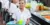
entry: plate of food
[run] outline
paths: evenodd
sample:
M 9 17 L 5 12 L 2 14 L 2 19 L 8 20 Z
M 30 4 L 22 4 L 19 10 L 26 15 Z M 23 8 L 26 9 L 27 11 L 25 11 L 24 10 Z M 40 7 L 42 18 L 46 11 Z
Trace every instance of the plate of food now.
M 48 11 L 44 11 L 40 12 L 40 15 L 50 15 L 50 12 Z

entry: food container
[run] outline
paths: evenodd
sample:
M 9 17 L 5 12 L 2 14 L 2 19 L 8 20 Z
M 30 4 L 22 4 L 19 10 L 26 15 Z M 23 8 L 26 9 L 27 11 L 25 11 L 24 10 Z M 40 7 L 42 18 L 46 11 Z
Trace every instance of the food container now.
M 40 15 L 44 18 L 45 22 L 46 20 L 49 24 L 50 22 L 50 12 L 48 11 L 43 11 L 43 13 L 42 11 Z

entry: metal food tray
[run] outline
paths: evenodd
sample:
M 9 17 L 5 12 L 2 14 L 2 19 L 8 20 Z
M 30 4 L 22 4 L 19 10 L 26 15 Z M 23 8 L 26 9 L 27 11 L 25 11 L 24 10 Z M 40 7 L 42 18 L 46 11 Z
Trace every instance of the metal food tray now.
M 39 12 L 30 12 L 33 14 L 38 17 L 47 22 L 50 23 L 50 22 L 45 19 L 47 18 L 44 18 L 44 15 L 50 15 L 48 14 L 40 14 L 43 12 L 50 12 L 48 11 L 41 11 Z

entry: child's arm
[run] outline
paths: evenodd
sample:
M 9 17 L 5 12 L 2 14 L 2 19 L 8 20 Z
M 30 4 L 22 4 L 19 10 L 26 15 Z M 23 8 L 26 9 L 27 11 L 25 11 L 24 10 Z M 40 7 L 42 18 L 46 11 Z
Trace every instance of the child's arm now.
M 31 14 L 28 10 L 27 16 L 28 14 L 27 18 L 26 25 L 29 25 L 31 16 Z

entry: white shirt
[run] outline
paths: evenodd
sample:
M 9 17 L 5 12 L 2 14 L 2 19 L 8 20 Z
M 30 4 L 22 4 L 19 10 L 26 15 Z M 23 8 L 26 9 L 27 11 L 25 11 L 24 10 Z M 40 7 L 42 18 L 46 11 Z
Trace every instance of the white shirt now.
M 20 8 L 17 8 L 17 5 L 13 3 L 11 3 L 10 5 L 10 9 L 9 7 L 8 11 L 10 14 L 11 15 L 12 15 L 12 18 L 16 19 L 16 14 L 19 18 L 19 14 L 18 9 Z M 13 13 L 14 14 L 12 14 L 12 13 Z
M 7 1 L 3 7 L 3 8 L 8 9 L 9 9 L 9 1 Z
M 12 3 L 11 2 L 10 7 L 8 10 L 9 13 L 15 13 L 18 9 L 16 4 Z
M 17 22 L 18 21 L 21 19 L 26 22 L 28 18 L 32 17 L 31 16 L 30 11 L 29 13 L 29 9 L 28 11 L 25 7 L 22 13 L 20 9 L 17 10 L 19 11 L 15 11 L 17 12 L 13 14 L 12 18 L 16 19 L 14 18 L 16 18 Z
M 23 12 L 20 11 L 22 10 L 19 10 L 21 14 L 20 19 L 22 19 L 26 22 L 29 17 L 30 19 L 31 15 L 31 14 L 28 9 L 24 8 Z
M 9 1 L 7 0 L 0 0 L 1 3 L 2 1 L 2 8 L 4 8 L 7 7 L 5 8 L 9 7 L 8 3 L 9 5 Z

